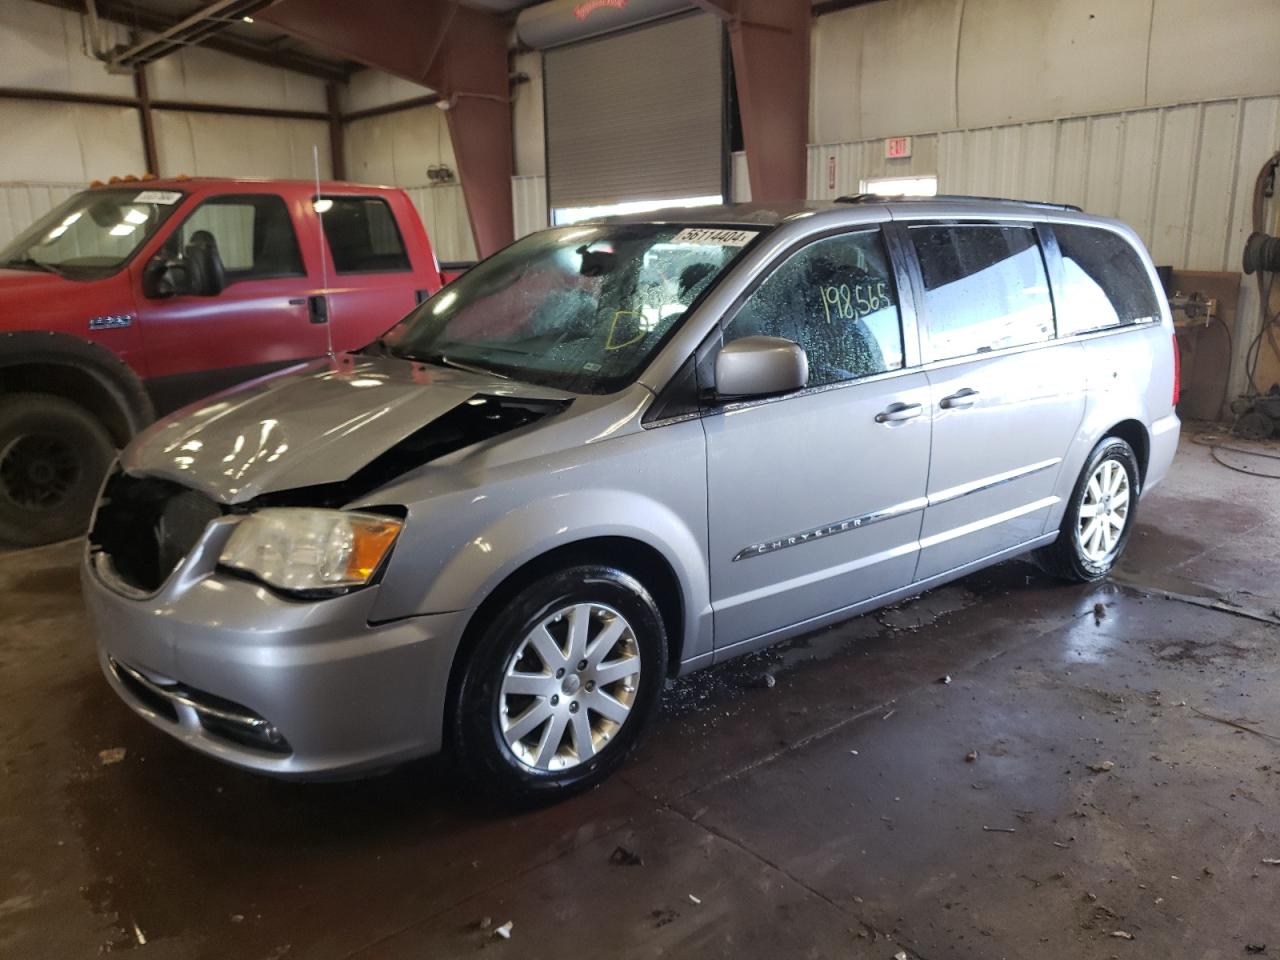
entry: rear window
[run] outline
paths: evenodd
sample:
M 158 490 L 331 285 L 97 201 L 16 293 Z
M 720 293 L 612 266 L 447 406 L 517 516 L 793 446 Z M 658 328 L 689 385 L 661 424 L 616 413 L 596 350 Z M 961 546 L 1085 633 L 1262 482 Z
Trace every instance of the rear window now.
M 380 197 L 323 197 L 317 205 L 336 270 L 339 274 L 393 272 L 406 272 L 412 268 L 395 219 L 387 202 Z
M 1055 224 L 1053 228 L 1063 258 L 1064 284 L 1059 298 L 1058 327 L 1061 336 L 1159 320 L 1160 306 L 1145 265 L 1136 251 L 1123 237 L 1106 230 L 1090 227 Z
M 930 359 L 943 360 L 1051 340 L 1054 320 L 1046 273 L 1034 228 L 981 224 L 915 226 L 908 231 L 919 260 L 924 288 Z

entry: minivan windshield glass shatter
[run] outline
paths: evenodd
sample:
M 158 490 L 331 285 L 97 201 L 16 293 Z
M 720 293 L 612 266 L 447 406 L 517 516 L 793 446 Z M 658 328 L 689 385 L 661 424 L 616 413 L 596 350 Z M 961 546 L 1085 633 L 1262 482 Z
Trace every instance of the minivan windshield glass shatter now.
M 698 297 L 707 291 L 760 232 L 757 228 L 685 226 L 665 224 L 611 224 L 554 229 L 530 235 L 488 259 L 431 297 L 379 341 L 392 354 L 431 363 L 481 369 L 515 379 L 580 393 L 610 393 L 633 381 Z
M 76 279 L 97 279 L 118 271 L 172 213 L 184 195 L 180 192 L 138 187 L 126 189 L 94 188 L 75 195 L 37 221 L 0 252 L 0 267 L 50 272 Z

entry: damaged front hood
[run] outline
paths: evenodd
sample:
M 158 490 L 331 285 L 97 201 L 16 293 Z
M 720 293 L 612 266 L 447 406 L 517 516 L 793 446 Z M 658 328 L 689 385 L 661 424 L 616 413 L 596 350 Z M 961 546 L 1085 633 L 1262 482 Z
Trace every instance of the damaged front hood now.
M 121 457 L 124 471 L 169 479 L 228 504 L 243 503 L 261 495 L 299 488 L 342 483 L 406 440 L 417 438 L 419 449 L 431 450 L 430 436 L 422 443 L 424 428 L 436 422 L 449 423 L 454 449 L 486 437 L 480 430 L 469 434 L 463 421 L 471 406 L 508 400 L 566 403 L 573 395 L 491 377 L 400 360 L 346 354 L 320 361 L 245 384 L 207 399 L 158 422 L 138 437 Z

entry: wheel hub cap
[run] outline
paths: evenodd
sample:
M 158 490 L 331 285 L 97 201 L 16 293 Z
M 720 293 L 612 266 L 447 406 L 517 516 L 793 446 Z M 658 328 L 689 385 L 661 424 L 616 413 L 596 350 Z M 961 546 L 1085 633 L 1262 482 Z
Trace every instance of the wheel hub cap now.
M 1101 564 L 1109 560 L 1116 550 L 1128 520 L 1131 494 L 1128 473 L 1118 460 L 1108 459 L 1099 463 L 1087 483 L 1079 511 L 1076 536 L 1081 553 L 1092 563 Z
M 519 762 L 538 771 L 563 771 L 587 762 L 614 738 L 628 719 L 639 688 L 642 661 L 635 633 L 624 617 L 611 607 L 596 603 L 579 603 L 559 608 L 536 625 L 521 641 L 506 666 L 498 700 L 499 727 L 507 747 Z
M 0 495 L 23 509 L 34 510 L 55 508 L 62 502 L 80 477 L 80 464 L 75 450 L 63 438 L 50 434 L 25 434 L 14 439 L 0 451 Z

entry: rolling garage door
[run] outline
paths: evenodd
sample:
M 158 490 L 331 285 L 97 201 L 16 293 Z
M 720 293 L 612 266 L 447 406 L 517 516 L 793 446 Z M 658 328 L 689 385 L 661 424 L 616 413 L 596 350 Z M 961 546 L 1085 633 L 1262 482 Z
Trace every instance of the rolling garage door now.
M 724 37 L 720 19 L 706 13 L 697 13 L 547 51 L 544 65 L 549 203 L 552 209 L 590 206 L 634 200 L 667 200 L 724 195 L 725 168 L 724 95 Z

